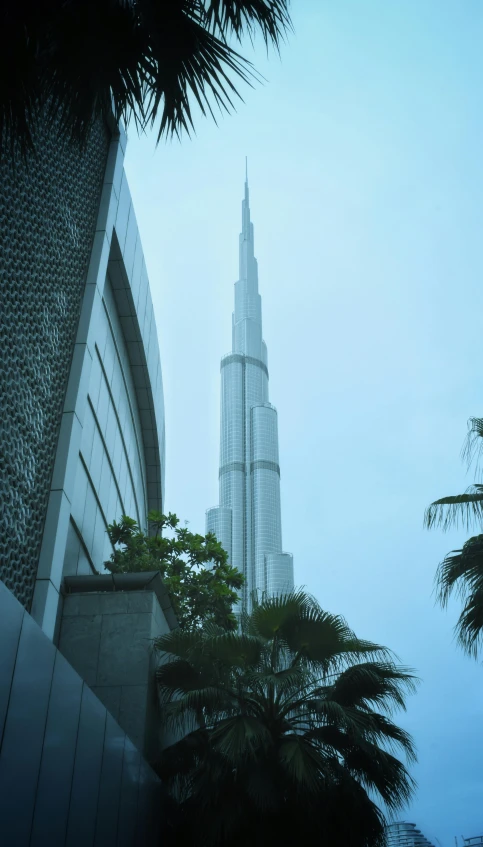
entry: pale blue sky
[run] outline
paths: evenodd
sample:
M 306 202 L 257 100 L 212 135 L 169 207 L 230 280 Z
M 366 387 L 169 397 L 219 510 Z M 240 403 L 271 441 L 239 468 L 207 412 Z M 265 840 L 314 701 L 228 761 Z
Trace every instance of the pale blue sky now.
M 419 751 L 417 798 L 403 817 L 414 821 L 441 847 L 483 832 L 483 667 L 463 657 L 451 639 L 458 604 L 445 613 L 435 606 L 432 591 L 435 568 L 445 553 L 465 541 L 466 531 L 428 533 L 421 528 L 425 505 L 440 495 L 459 492 L 472 481 L 458 458 L 469 415 L 483 414 L 483 2 L 477 0 L 293 0 L 294 33 L 279 59 L 257 48 L 254 61 L 267 80 L 264 85 L 245 89 L 236 114 L 214 122 L 198 119 L 196 138 L 155 146 L 152 134 L 138 141 L 131 130 L 126 163 L 153 292 L 163 365 L 167 436 L 167 507 L 204 532 L 204 510 L 218 502 L 219 360 L 229 350 L 245 155 L 249 157 L 251 199 L 270 372 L 270 395 L 279 412 L 284 548 L 294 553 L 296 582 L 307 587 L 329 611 L 342 613 L 360 636 L 385 643 L 424 679 L 401 721 L 414 735 Z

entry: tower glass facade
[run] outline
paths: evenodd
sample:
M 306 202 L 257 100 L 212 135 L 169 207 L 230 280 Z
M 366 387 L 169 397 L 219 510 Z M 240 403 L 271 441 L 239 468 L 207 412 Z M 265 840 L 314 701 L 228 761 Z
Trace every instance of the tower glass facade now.
M 262 337 L 261 298 L 258 289 L 258 268 L 254 253 L 254 229 L 250 217 L 248 181 L 245 181 L 245 197 L 242 203 L 242 230 L 239 241 L 239 278 L 235 285 L 235 306 L 232 322 L 232 351 L 221 359 L 221 422 L 219 484 L 220 506 L 207 510 L 206 530 L 215 534 L 229 555 L 229 560 L 246 578 L 241 600 L 243 608 L 249 610 L 254 596 L 281 594 L 293 588 L 293 560 L 290 554 L 282 552 L 282 545 L 277 410 L 269 403 L 267 349 Z

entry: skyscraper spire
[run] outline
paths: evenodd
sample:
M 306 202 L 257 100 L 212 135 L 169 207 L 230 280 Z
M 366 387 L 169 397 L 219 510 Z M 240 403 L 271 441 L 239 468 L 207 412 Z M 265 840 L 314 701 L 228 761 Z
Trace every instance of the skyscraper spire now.
M 246 159 L 245 191 L 242 203 L 242 230 L 239 241 L 239 278 L 235 285 L 235 307 L 232 320 L 232 352 L 221 359 L 221 433 L 219 478 L 220 506 L 207 511 L 206 529 L 215 534 L 228 554 L 230 562 L 245 575 L 245 585 L 241 599 L 243 609 L 250 609 L 254 595 L 278 594 L 293 588 L 293 557 L 282 550 L 277 411 L 268 401 L 268 376 L 267 349 L 262 337 L 262 320 L 261 299 L 258 289 L 258 268 L 254 253 L 254 230 L 250 218 L 247 160 Z

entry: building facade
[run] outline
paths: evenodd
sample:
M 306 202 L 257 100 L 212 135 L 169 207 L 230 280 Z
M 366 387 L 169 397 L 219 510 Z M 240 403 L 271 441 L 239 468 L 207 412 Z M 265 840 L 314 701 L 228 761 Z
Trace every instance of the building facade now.
M 148 278 L 138 228 L 123 165 L 126 142 L 125 132 L 96 123 L 84 153 L 60 144 L 47 129 L 39 138 L 36 168 L 2 166 L 2 195 L 0 199 L 0 274 L 2 285 L 0 385 L 3 405 L 0 426 L 1 475 L 0 480 L 0 577 L 49 636 L 53 638 L 63 574 L 98 572 L 110 552 L 105 526 L 125 512 L 144 525 L 148 509 L 161 507 L 164 475 L 164 409 L 160 358 Z
M 293 588 L 293 560 L 291 555 L 282 551 L 282 540 L 277 410 L 269 403 L 267 348 L 262 336 L 262 320 L 261 299 L 258 288 L 258 269 L 254 251 L 254 229 L 250 217 L 248 180 L 246 180 L 242 211 L 242 230 L 239 241 L 239 278 L 235 285 L 235 307 L 232 320 L 232 351 L 221 359 L 221 418 L 219 484 L 219 506 L 208 510 L 206 517 L 206 530 L 215 534 L 229 555 L 229 562 L 245 575 L 245 584 L 242 595 L 242 608 L 249 610 L 254 596 L 280 594 Z
M 387 842 L 387 847 L 435 847 L 421 832 L 414 823 L 404 822 L 394 822 L 388 825 L 386 838 Z
M 81 582 L 99 580 L 111 551 L 106 525 L 128 513 L 144 527 L 149 509 L 162 510 L 164 495 L 164 408 L 160 356 L 147 272 L 131 197 L 123 166 L 127 138 L 122 130 L 98 120 L 83 150 L 61 142 L 52 127 L 38 125 L 36 159 L 13 166 L 6 155 L 0 163 L 0 278 L 3 292 L 0 313 L 0 644 L 0 843 L 25 847 L 108 847 L 139 847 L 157 844 L 161 802 L 159 781 L 146 758 L 145 727 L 155 720 L 149 635 L 175 627 L 169 609 L 162 609 L 151 589 L 113 581 L 110 588 Z M 73 597 L 71 581 L 80 582 Z

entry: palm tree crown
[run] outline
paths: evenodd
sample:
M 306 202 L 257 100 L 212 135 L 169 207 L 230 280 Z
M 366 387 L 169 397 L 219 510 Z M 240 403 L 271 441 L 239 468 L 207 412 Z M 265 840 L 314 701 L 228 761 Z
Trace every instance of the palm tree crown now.
M 483 643 L 483 534 L 479 534 L 468 539 L 461 549 L 451 551 L 439 565 L 436 575 L 436 586 L 437 598 L 442 606 L 446 606 L 453 593 L 459 595 L 463 602 L 463 608 L 455 627 L 456 636 L 459 644 L 468 654 L 476 657 Z M 439 525 L 445 530 L 459 525 L 460 520 L 467 529 L 473 525 L 482 526 L 483 518 L 483 484 L 475 483 L 468 488 L 464 494 L 445 497 L 433 502 L 426 511 L 425 524 L 428 529 Z M 468 432 L 462 452 L 463 457 L 467 462 L 469 467 L 475 462 L 477 474 L 481 471 L 479 462 L 483 448 L 483 418 L 470 418 L 468 425 Z
M 249 82 L 255 77 L 253 67 L 228 42 L 240 42 L 244 34 L 252 38 L 259 32 L 265 42 L 277 48 L 291 24 L 288 11 L 289 0 L 91 0 L 38 0 L 34 3 L 4 0 L 0 12 L 0 144 L 19 142 L 24 150 L 34 145 L 36 116 L 45 111 L 60 124 L 61 134 L 85 141 L 93 120 L 112 111 L 117 122 L 128 123 L 131 116 L 141 128 L 158 123 L 158 139 L 164 134 L 178 134 L 193 127 L 192 102 L 197 104 L 203 114 L 231 109 L 237 92 L 232 77 Z
M 188 844 L 190 821 L 196 820 L 197 843 L 243 845 L 292 843 L 291 838 L 305 838 L 308 843 L 334 843 L 335 833 L 342 843 L 357 846 L 383 844 L 384 816 L 376 804 L 378 798 L 392 811 L 409 802 L 414 782 L 395 753 L 400 750 L 412 761 L 415 756 L 411 738 L 388 717 L 394 707 L 404 708 L 404 694 L 414 689 L 415 679 L 407 669 L 397 666 L 385 648 L 357 638 L 342 618 L 324 612 L 313 598 L 300 591 L 261 602 L 243 621 L 240 633 L 228 633 L 209 626 L 201 637 L 176 630 L 158 640 L 157 648 L 169 657 L 158 669 L 158 682 L 167 721 L 188 734 L 165 751 L 161 763 L 161 773 L 176 794 L 184 823 L 183 836 Z

